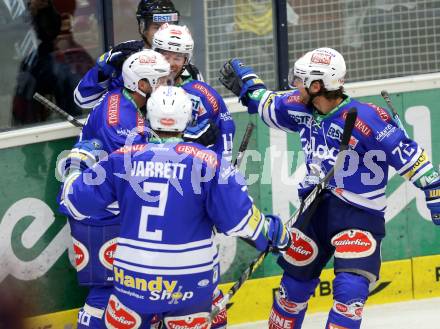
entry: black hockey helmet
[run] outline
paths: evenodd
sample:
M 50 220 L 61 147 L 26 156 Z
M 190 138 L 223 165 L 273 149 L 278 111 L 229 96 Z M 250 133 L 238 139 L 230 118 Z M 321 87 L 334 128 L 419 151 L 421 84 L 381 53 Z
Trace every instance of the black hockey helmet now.
M 136 17 L 140 25 L 143 20 L 146 28 L 150 22 L 164 23 L 167 22 L 173 24 L 177 24 L 179 20 L 179 12 L 175 8 L 173 3 L 169 0 L 141 0 L 138 5 L 136 13 Z

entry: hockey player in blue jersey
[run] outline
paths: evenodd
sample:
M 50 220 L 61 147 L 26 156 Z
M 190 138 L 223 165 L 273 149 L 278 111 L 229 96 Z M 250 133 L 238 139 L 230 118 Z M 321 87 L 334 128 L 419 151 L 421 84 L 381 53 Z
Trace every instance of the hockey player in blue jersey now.
M 148 129 L 145 118 L 145 114 L 141 110 L 144 106 L 152 90 L 161 84 L 165 84 L 170 71 L 170 65 L 162 55 L 152 50 L 143 50 L 132 55 L 125 61 L 122 74 L 124 82 L 124 87 L 115 89 L 105 95 L 89 115 L 80 135 L 80 140 L 96 140 L 100 145 L 100 149 L 108 154 L 129 143 L 145 143 L 148 139 Z M 106 221 L 89 223 L 87 220 L 79 222 L 69 217 L 69 222 L 75 250 L 78 284 L 90 287 L 84 307 L 80 309 L 78 319 L 78 329 L 92 329 L 99 328 L 102 316 L 113 286 L 113 257 L 120 228 L 117 204 L 108 205 L 109 217 Z M 65 207 L 61 205 L 61 212 L 67 215 Z
M 213 240 L 213 228 L 230 236 L 239 236 L 252 240 L 258 250 L 264 250 L 269 246 L 279 250 L 285 250 L 291 241 L 279 217 L 264 215 L 256 208 L 248 194 L 243 178 L 237 171 L 223 170 L 230 167 L 214 152 L 200 144 L 183 142 L 182 133 L 192 116 L 192 102 L 181 88 L 163 85 L 156 90 L 148 101 L 147 112 L 148 121 L 156 136 L 150 139 L 149 144 L 139 144 L 123 147 L 81 174 L 81 170 L 95 162 L 95 145 L 84 141 L 77 144 L 77 152 L 71 153 L 69 173 L 63 188 L 63 202 L 75 219 L 98 223 L 107 220 L 109 214 L 107 206 L 115 202 L 120 204 L 121 228 L 114 262 L 115 286 L 104 315 L 104 320 L 106 328 L 149 328 L 152 315 L 158 312 L 163 317 L 166 328 L 199 329 L 209 329 L 212 294 L 219 279 L 218 251 Z M 85 177 L 92 172 L 102 173 L 105 178 L 98 184 L 87 184 Z
M 189 95 L 193 103 L 193 115 L 197 122 L 203 122 L 209 119 L 219 128 L 220 134 L 212 147 L 214 151 L 220 154 L 222 153 L 222 157 L 231 160 L 232 156 L 232 144 L 235 131 L 235 126 L 232 117 L 221 96 L 210 86 L 205 82 L 193 79 L 183 79 L 182 74 L 191 59 L 193 52 L 194 42 L 190 32 L 186 26 L 179 26 L 166 23 L 160 27 L 153 37 L 152 45 L 152 49 L 161 53 L 165 56 L 170 63 L 171 67 L 171 72 L 170 76 L 174 81 L 175 85 L 182 87 Z
M 232 143 L 235 133 L 235 126 L 231 116 L 221 96 L 211 87 L 203 81 L 196 79 L 197 74 L 189 75 L 187 71 L 189 67 L 193 67 L 190 62 L 193 52 L 194 42 L 188 28 L 165 23 L 158 30 L 151 41 L 154 45 L 154 49 L 167 52 L 166 56 L 172 63 L 172 83 L 176 83 L 187 91 L 193 99 L 195 124 L 188 127 L 185 139 L 199 142 L 205 145 L 212 145 L 212 149 L 218 153 L 223 153 L 224 157 L 231 159 L 232 155 Z M 102 96 L 109 90 L 122 86 L 122 79 L 120 71 L 121 59 L 125 58 L 126 54 L 139 49 L 138 45 L 131 49 L 132 41 L 121 44 L 103 55 L 98 59 L 97 63 L 82 79 L 75 90 L 74 95 L 76 103 L 83 108 L 93 107 Z M 150 48 L 150 42 L 145 45 Z M 219 129 L 221 135 L 216 134 Z M 138 8 L 138 13 L 143 12 Z
M 121 73 L 123 61 L 133 53 L 143 49 L 151 49 L 152 40 L 153 36 L 160 26 L 166 22 L 173 23 L 177 23 L 179 19 L 179 13 L 170 0 L 141 0 L 138 5 L 136 15 L 138 26 L 138 30 L 143 40 L 131 40 L 118 44 L 109 51 L 100 56 L 97 61 L 95 66 L 89 70 L 79 83 L 74 92 L 74 99 L 76 104 L 82 108 L 87 109 L 93 108 L 101 97 L 109 90 L 122 86 L 123 82 Z
M 283 92 L 269 91 L 251 68 L 245 66 L 237 59 L 227 61 L 221 71 L 220 80 L 239 97 L 250 113 L 257 113 L 269 127 L 299 134 L 306 159 L 307 174 L 299 189 L 299 195 L 304 197 L 323 177 L 334 166 L 339 147 L 346 113 L 352 107 L 357 108 L 358 115 L 350 142 L 350 150 L 345 159 L 346 164 L 342 170 L 338 171 L 326 190 L 321 194 L 315 211 L 306 211 L 291 228 L 292 245 L 278 262 L 284 270 L 279 291 L 276 295 L 269 321 L 269 329 L 285 328 L 296 329 L 301 328 L 309 300 L 319 282 L 320 273 L 331 257 L 334 256 L 333 307 L 330 311 L 325 329 L 360 329 L 363 308 L 370 289 L 378 279 L 381 262 L 380 247 L 385 234 L 384 212 L 386 208 L 385 190 L 388 178 L 388 168 L 390 164 L 401 175 L 408 179 L 425 193 L 427 202 L 434 224 L 440 225 L 440 181 L 438 173 L 429 160 L 425 152 L 417 143 L 406 136 L 386 110 L 373 104 L 362 103 L 344 94 L 343 86 L 346 70 L 344 58 L 335 49 L 320 48 L 307 53 L 296 62 L 289 75 L 289 81 L 299 90 Z M 297 229 L 308 215 L 311 223 L 302 232 Z

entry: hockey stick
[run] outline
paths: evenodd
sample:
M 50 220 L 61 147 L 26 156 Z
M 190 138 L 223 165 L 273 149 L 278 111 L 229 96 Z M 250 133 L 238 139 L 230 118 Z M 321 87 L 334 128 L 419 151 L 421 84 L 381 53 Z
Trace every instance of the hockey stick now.
M 250 121 L 249 121 L 246 127 L 245 133 L 242 140 L 241 144 L 240 144 L 236 158 L 233 164 L 234 167 L 238 169 L 240 167 L 244 154 L 247 149 L 248 144 L 251 136 L 255 127 L 255 125 Z
M 218 304 L 213 309 L 210 315 L 210 319 L 214 319 L 217 314 L 223 309 L 235 294 L 256 270 L 271 250 L 272 249 L 268 248 L 259 254 L 250 264 L 240 277 L 233 285 L 228 292 Z M 298 218 L 301 213 L 309 207 L 320 193 L 327 185 L 334 175 L 336 165 L 339 168 L 342 157 L 338 155 L 335 165 L 327 174 L 324 178 L 303 201 L 301 205 L 297 210 L 290 218 L 287 223 L 290 223 Z M 348 149 L 351 136 L 357 117 L 357 112 L 356 108 L 351 108 L 348 112 L 344 126 L 343 133 L 339 149 L 340 153 Z M 302 227 L 306 227 L 306 224 L 304 220 Z
M 382 90 L 381 93 L 382 96 L 391 110 L 393 114 L 393 117 L 400 129 L 402 129 L 406 137 L 408 137 L 408 135 L 405 128 L 402 123 L 400 119 L 400 117 L 393 104 L 387 91 L 386 90 Z
M 33 98 L 51 110 L 55 112 L 65 119 L 70 123 L 76 127 L 81 128 L 84 126 L 82 123 L 66 112 L 59 107 L 55 104 L 40 94 L 36 92 L 33 96 Z

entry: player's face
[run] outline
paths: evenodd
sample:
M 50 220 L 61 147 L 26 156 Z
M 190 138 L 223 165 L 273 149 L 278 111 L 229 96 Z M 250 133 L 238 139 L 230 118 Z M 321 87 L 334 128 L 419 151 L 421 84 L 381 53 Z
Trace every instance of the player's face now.
M 144 37 L 145 37 L 149 44 L 150 45 L 152 45 L 152 42 L 154 34 L 155 34 L 163 23 L 150 22 L 152 23 L 148 24 L 148 28 L 143 32 Z
M 182 71 L 183 68 L 186 63 L 186 54 L 173 52 L 169 51 L 161 51 L 161 52 L 170 64 L 170 74 L 169 79 L 174 80 L 178 74 Z

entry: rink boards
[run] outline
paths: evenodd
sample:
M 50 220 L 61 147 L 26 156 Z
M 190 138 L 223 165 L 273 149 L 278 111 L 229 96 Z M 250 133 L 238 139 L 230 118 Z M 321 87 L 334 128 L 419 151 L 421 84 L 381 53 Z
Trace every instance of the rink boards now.
M 426 298 L 440 297 L 440 255 L 419 257 L 407 260 L 384 262 L 381 271 L 381 277 L 378 283 L 371 293 L 367 305 L 379 304 Z M 230 324 L 234 324 L 258 321 L 268 318 L 275 292 L 279 284 L 280 276 L 262 278 L 248 280 L 236 294 L 228 306 L 228 318 Z M 332 281 L 334 277 L 332 269 L 325 269 L 321 276 L 321 281 L 309 303 L 309 313 L 327 311 L 332 306 Z M 33 329 L 56 328 L 70 329 L 76 327 L 77 308 L 72 310 L 48 314 L 30 319 Z M 232 283 L 220 285 L 225 293 Z

